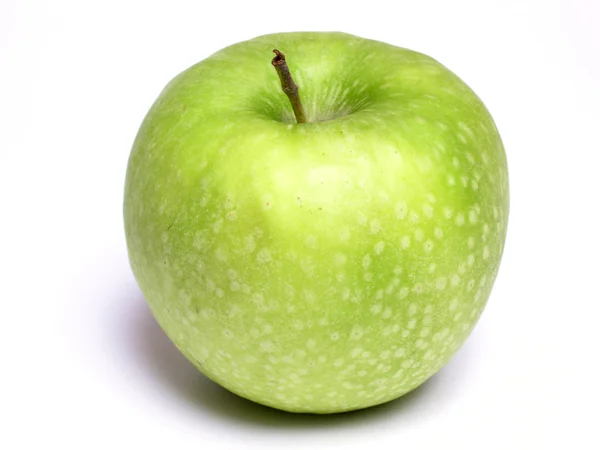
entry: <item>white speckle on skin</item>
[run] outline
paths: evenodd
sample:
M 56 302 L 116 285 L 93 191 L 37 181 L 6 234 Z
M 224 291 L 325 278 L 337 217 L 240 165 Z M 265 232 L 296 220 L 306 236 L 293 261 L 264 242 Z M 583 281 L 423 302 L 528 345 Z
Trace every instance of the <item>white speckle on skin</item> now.
M 391 353 L 389 350 L 384 350 L 386 351 L 382 351 L 379 356 L 381 359 L 385 359 L 384 360 L 389 358 Z
M 467 241 L 468 248 L 471 249 L 475 246 L 475 239 L 473 237 L 469 237 Z
M 438 239 L 442 239 L 443 237 L 443 230 L 441 228 L 437 227 L 434 230 L 434 236 Z
M 362 265 L 364 269 L 367 269 L 371 264 L 371 256 L 372 255 L 368 254 L 364 256 L 362 260 Z
M 408 360 L 402 362 L 401 367 L 405 369 L 407 369 L 413 366 L 414 361 L 412 359 L 408 359 Z
M 268 249 L 266 248 L 262 248 L 257 255 L 257 262 L 261 264 L 269 263 L 272 259 L 271 255 Z
M 370 223 L 370 230 L 371 234 L 375 234 L 381 231 L 381 226 L 379 220 L 375 219 L 373 219 Z
M 231 330 L 227 329 L 223 329 L 222 332 L 223 335 L 228 339 L 233 339 L 235 336 L 233 332 Z
M 345 254 L 341 253 L 336 253 L 335 257 L 334 255 L 334 261 L 337 266 L 345 265 L 347 261 L 347 257 Z
M 409 289 L 407 287 L 403 287 L 399 290 L 398 294 L 398 298 L 401 300 L 407 297 L 409 293 Z
M 421 242 L 422 241 L 424 237 L 424 233 L 423 230 L 419 229 L 418 229 L 414 231 L 415 240 L 419 242 Z
M 215 251 L 215 257 L 221 262 L 226 262 L 228 258 L 227 252 L 223 249 L 219 247 Z
M 405 201 L 401 201 L 397 203 L 396 202 L 395 211 L 396 217 L 400 220 L 404 219 L 406 217 L 408 209 Z
M 433 250 L 434 245 L 432 241 L 431 240 L 427 240 L 424 244 L 423 249 L 424 247 L 425 252 L 429 253 L 430 252 Z
M 439 277 L 436 281 L 435 283 L 436 289 L 440 290 L 444 290 L 446 288 L 447 282 L 447 278 L 445 277 Z
M 472 137 L 473 137 L 474 133 L 471 127 L 470 127 L 465 123 L 461 121 L 458 124 L 459 127 L 465 132 L 467 136 Z
M 275 349 L 275 347 L 272 341 L 268 340 L 260 343 L 259 347 L 261 351 L 268 353 L 270 353 L 274 351 Z
M 458 213 L 455 220 L 456 225 L 460 226 L 464 225 L 465 222 L 465 218 L 463 213 Z
M 315 302 L 317 298 L 317 296 L 313 291 L 309 290 L 305 290 L 302 292 L 302 296 L 307 303 L 311 304 Z
M 470 212 L 469 210 L 469 221 L 471 224 L 475 224 L 477 221 L 477 214 L 475 210 L 471 210 Z
M 404 236 L 401 241 L 401 245 L 403 249 L 407 249 L 409 248 L 411 244 L 411 240 L 409 236 Z
M 248 253 L 252 253 L 256 248 L 255 240 L 253 235 L 249 235 L 244 238 L 244 248 L 247 254 Z
M 486 284 L 487 276 L 484 274 L 481 279 L 479 285 L 481 287 L 482 287 Z
M 353 340 L 358 340 L 363 337 L 364 332 L 361 327 L 357 326 L 354 326 L 350 334 L 350 339 Z
M 216 220 L 213 225 L 213 229 L 214 233 L 219 233 L 221 229 L 223 224 L 223 220 L 221 219 Z
M 380 255 L 383 251 L 385 247 L 385 243 L 382 241 L 380 241 L 376 244 L 375 245 L 374 250 L 377 255 Z
M 370 310 L 373 315 L 376 315 L 380 313 L 382 309 L 382 305 L 380 304 L 376 304 L 372 306 L 371 306 Z
M 456 286 L 458 285 L 460 281 L 460 277 L 456 274 L 453 274 L 451 278 L 451 284 L 452 286 Z
M 426 217 L 428 218 L 432 218 L 434 214 L 434 210 L 432 206 L 428 204 L 427 204 L 423 206 L 423 211 Z
M 348 228 L 344 228 L 346 229 L 342 229 L 339 235 L 339 238 L 341 242 L 346 242 L 349 240 L 350 236 L 350 232 Z
M 305 242 L 305 243 L 307 247 L 312 249 L 316 248 L 317 244 L 317 240 L 315 236 L 314 235 L 310 235 L 306 237 Z

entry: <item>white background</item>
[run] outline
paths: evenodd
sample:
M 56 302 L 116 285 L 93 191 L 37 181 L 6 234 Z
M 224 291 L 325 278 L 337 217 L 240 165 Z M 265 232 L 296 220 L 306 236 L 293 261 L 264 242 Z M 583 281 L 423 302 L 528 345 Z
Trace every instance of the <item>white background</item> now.
M 0 7 L 0 410 L 0 449 L 58 448 L 67 449 L 265 449 L 341 448 L 348 449 L 598 449 L 600 314 L 600 131 L 600 3 L 593 0 L 488 1 L 476 0 L 332 2 L 307 0 L 249 1 L 28 1 L 2 0 Z M 298 30 L 341 30 L 416 50 L 432 55 L 464 79 L 487 104 L 503 136 L 508 156 L 512 197 L 509 233 L 502 267 L 486 311 L 473 334 L 451 363 L 420 389 L 391 404 L 351 414 L 328 416 L 299 416 L 271 410 L 237 398 L 200 376 L 166 339 L 150 315 L 128 267 L 121 214 L 124 177 L 129 150 L 143 116 L 164 85 L 177 73 L 224 46 L 262 34 Z

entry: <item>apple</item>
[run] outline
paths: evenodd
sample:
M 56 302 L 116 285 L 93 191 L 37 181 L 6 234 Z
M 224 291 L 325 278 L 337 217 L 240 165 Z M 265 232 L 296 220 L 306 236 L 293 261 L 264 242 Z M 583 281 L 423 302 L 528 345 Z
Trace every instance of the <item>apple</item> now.
M 267 35 L 227 47 L 176 76 L 161 93 L 143 121 L 133 145 L 127 169 L 124 203 L 124 221 L 131 268 L 157 321 L 177 347 L 203 374 L 237 395 L 281 410 L 314 413 L 333 413 L 363 408 L 393 400 L 418 387 L 445 365 L 470 334 L 484 308 L 498 271 L 506 235 L 509 206 L 507 163 L 500 135 L 485 105 L 465 83 L 436 60 L 413 51 L 343 33 L 284 33 Z M 294 118 L 300 103 L 306 122 Z M 278 53 L 271 65 L 272 49 L 280 49 L 288 60 Z M 284 89 L 295 80 L 299 89 Z

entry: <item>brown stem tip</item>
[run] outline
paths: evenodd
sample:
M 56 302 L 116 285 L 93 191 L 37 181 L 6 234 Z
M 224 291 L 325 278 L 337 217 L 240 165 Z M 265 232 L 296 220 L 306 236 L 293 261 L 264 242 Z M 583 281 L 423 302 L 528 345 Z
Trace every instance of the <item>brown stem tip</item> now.
M 273 52 L 274 52 L 276 56 L 273 58 L 272 63 L 275 66 L 279 64 L 285 63 L 285 55 L 278 50 L 274 48 Z
M 276 55 L 272 60 L 272 64 L 275 68 L 277 72 L 281 82 L 283 92 L 288 96 L 298 123 L 306 123 L 306 118 L 303 106 L 298 92 L 299 88 L 295 83 L 292 77 L 285 58 L 285 55 L 275 48 L 273 51 Z

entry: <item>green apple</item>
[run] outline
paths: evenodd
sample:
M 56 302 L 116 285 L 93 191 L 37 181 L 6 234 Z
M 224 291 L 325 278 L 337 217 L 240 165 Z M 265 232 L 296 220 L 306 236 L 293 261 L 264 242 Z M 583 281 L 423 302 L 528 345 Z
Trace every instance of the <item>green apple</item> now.
M 282 33 L 263 36 L 225 48 L 176 76 L 164 89 L 144 119 L 133 146 L 127 170 L 124 205 L 125 230 L 132 269 L 157 321 L 177 347 L 201 372 L 230 391 L 264 405 L 295 412 L 332 413 L 368 407 L 395 399 L 419 386 L 449 361 L 473 329 L 488 299 L 500 263 L 507 228 L 509 197 L 506 157 L 499 133 L 485 105 L 463 81 L 434 59 L 413 51 L 342 33 Z M 298 123 L 270 60 L 275 47 L 285 53 L 304 107 L 307 123 Z

